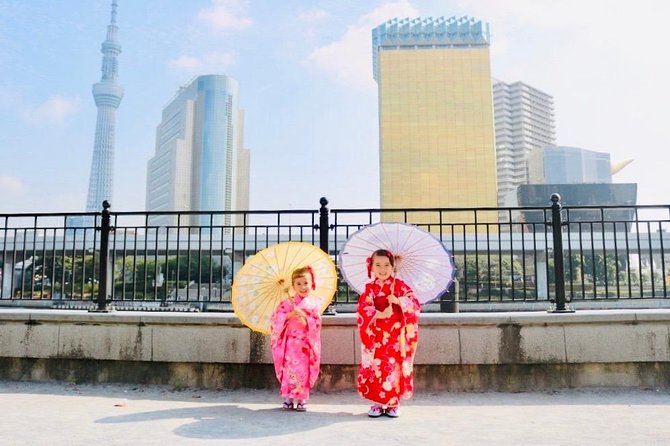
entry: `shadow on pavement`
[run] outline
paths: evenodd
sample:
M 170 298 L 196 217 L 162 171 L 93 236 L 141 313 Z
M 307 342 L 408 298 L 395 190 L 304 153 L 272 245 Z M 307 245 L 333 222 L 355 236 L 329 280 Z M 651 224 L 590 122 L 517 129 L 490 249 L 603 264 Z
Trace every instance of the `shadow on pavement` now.
M 343 412 L 319 412 L 311 410 L 301 413 L 293 411 L 285 411 L 279 408 L 253 410 L 235 405 L 217 405 L 215 406 L 162 410 L 107 417 L 97 420 L 96 423 L 108 424 L 148 422 L 169 419 L 184 419 L 184 424 L 174 430 L 175 434 L 189 438 L 214 439 L 243 439 L 276 436 L 295 433 L 301 431 L 309 431 L 338 423 L 367 421 L 368 417 L 361 413 L 356 414 Z

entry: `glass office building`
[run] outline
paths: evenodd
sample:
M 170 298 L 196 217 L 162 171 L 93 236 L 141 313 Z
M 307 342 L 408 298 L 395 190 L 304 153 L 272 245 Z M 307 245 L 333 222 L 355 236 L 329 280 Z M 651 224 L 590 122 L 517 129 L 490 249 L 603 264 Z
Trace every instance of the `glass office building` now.
M 235 79 L 222 75 L 207 75 L 198 77 L 180 90 L 164 109 L 156 134 L 156 154 L 148 163 L 146 200 L 148 211 L 173 210 L 200 211 L 248 210 L 249 155 L 243 148 L 243 141 L 241 133 L 242 113 L 238 104 L 238 84 Z M 196 225 L 231 224 L 231 217 L 211 219 L 208 214 L 194 216 L 190 223 Z M 174 224 L 176 216 L 156 216 L 153 224 Z
M 523 207 L 551 207 L 551 194 L 558 193 L 561 198 L 561 204 L 565 206 L 592 206 L 592 208 L 574 209 L 563 217 L 570 219 L 570 231 L 603 231 L 602 225 L 598 222 L 612 222 L 605 224 L 604 231 L 613 231 L 616 224 L 616 231 L 626 231 L 635 217 L 636 209 L 637 183 L 584 183 L 582 184 L 525 184 L 519 185 L 517 190 L 519 205 Z M 546 228 L 541 223 L 551 220 L 551 211 L 545 211 L 523 210 L 522 215 L 523 221 L 531 224 L 527 226 L 527 230 L 544 232 Z M 602 206 L 619 206 L 614 208 L 601 209 Z M 582 225 L 578 222 L 590 222 Z
M 496 171 L 488 25 L 472 18 L 439 18 L 393 19 L 372 30 L 374 79 L 378 83 L 380 144 L 380 196 L 382 208 L 439 207 L 495 207 L 497 202 Z M 471 221 L 471 213 L 448 213 L 451 222 Z M 497 221 L 497 214 L 491 213 L 488 221 Z
M 565 183 L 569 184 L 576 183 L 611 183 L 612 181 L 610 153 L 598 152 L 575 147 L 559 146 L 557 147 L 546 147 L 543 152 L 544 182 L 556 184 Z

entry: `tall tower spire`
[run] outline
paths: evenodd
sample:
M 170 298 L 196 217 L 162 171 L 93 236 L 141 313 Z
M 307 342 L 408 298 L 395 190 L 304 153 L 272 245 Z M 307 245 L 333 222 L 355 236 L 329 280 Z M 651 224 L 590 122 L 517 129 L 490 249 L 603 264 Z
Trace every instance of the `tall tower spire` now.
M 107 27 L 106 40 L 102 42 L 101 51 L 103 55 L 102 64 L 102 76 L 100 82 L 94 84 L 92 90 L 93 95 L 97 109 L 97 118 L 93 153 L 86 206 L 86 211 L 96 211 L 100 210 L 103 200 L 113 201 L 113 183 L 115 136 L 115 113 L 123 96 L 123 89 L 116 81 L 118 74 L 118 57 L 121 52 L 121 47 L 117 39 L 118 28 L 116 24 L 117 8 L 117 0 L 112 0 L 110 23 Z

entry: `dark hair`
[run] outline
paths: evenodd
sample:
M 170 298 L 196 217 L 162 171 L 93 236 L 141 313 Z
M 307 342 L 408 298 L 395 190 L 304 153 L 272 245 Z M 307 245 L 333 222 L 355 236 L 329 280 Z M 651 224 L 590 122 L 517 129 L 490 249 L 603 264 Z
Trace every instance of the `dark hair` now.
M 391 252 L 391 251 L 384 249 L 379 249 L 375 251 L 374 251 L 370 257 L 371 259 L 376 256 L 382 257 L 386 257 L 389 259 L 391 266 L 394 266 L 395 262 L 395 260 L 394 256 Z

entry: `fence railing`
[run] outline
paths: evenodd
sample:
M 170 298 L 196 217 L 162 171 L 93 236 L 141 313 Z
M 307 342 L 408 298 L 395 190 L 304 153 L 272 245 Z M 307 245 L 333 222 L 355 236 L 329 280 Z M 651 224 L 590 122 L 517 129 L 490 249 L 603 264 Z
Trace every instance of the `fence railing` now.
M 551 302 L 557 311 L 568 311 L 570 301 L 669 298 L 670 279 L 670 206 L 561 206 L 560 197 L 554 193 L 550 207 L 378 209 L 329 209 L 327 199 L 321 198 L 319 209 L 213 212 L 113 212 L 106 201 L 100 213 L 38 214 L 0 214 L 0 305 L 64 307 L 82 306 L 105 312 L 112 306 L 118 309 L 141 309 L 230 311 L 230 285 L 247 258 L 263 248 L 279 242 L 294 240 L 312 243 L 331 254 L 335 263 L 342 244 L 360 227 L 381 221 L 398 221 L 413 224 L 435 235 L 453 255 L 457 271 L 457 284 L 439 299 L 439 310 L 454 311 L 454 304 L 533 302 Z M 359 298 L 341 279 L 333 303 L 336 308 L 348 308 Z

